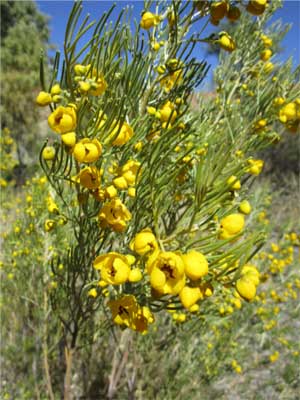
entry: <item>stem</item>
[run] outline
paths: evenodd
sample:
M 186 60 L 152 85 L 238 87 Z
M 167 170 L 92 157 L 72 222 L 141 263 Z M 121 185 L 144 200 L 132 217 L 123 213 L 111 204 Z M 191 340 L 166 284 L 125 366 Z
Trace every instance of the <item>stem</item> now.
M 65 350 L 65 354 L 66 368 L 64 384 L 64 400 L 71 400 L 71 375 L 72 363 L 72 359 L 74 350 L 73 348 L 69 349 L 66 345 Z
M 47 334 L 47 322 L 45 319 L 44 323 L 44 327 L 43 342 L 42 346 L 43 356 L 43 364 L 45 373 L 47 390 L 50 400 L 55 400 L 53 391 L 52 387 L 50 371 L 48 360 L 48 355 Z M 47 303 L 47 295 L 45 291 L 44 294 L 44 307 Z

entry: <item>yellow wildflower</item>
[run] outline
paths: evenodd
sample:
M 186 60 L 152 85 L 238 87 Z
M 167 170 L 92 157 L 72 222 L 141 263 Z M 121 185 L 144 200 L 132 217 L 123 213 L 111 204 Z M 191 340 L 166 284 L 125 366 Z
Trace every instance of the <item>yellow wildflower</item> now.
M 143 13 L 140 23 L 141 28 L 147 30 L 151 29 L 152 27 L 157 26 L 160 21 L 160 17 L 148 11 L 144 12 L 146 13 Z
M 97 139 L 93 139 L 91 140 L 87 138 L 84 138 L 74 146 L 73 153 L 74 156 L 77 161 L 85 163 L 90 163 L 94 162 L 98 160 L 102 153 L 102 146 L 98 140 Z
M 183 288 L 185 284 L 184 263 L 181 257 L 177 254 L 173 252 L 157 252 L 156 256 L 155 256 L 148 260 L 147 267 L 148 274 L 150 275 L 150 281 L 151 285 L 158 293 L 163 294 L 178 294 Z
M 256 293 L 256 287 L 254 283 L 249 279 L 246 277 L 244 276 L 237 280 L 236 285 L 236 289 L 240 296 L 246 300 L 249 301 L 253 299 L 255 297 Z
M 267 61 L 271 58 L 272 54 L 272 51 L 270 49 L 267 49 L 263 50 L 260 54 L 260 59 L 263 61 Z
M 184 286 L 182 290 L 180 291 L 179 296 L 180 299 L 182 304 L 186 309 L 190 309 L 198 300 L 202 298 L 202 294 L 199 288 L 197 287 L 192 287 Z
M 144 255 L 148 253 L 158 249 L 158 245 L 155 237 L 151 230 L 152 229 L 146 228 L 139 232 L 130 243 L 130 249 L 140 255 Z
M 204 255 L 201 253 L 194 250 L 190 250 L 187 254 L 183 254 L 182 257 L 185 267 L 185 274 L 192 280 L 197 280 L 201 278 L 206 275 L 207 275 L 208 271 L 208 263 Z
M 226 217 L 223 218 L 220 222 L 220 238 L 223 239 L 227 239 L 233 237 L 242 231 L 244 227 L 245 223 L 244 216 L 241 214 L 237 213 L 235 214 L 231 214 Z
M 52 101 L 52 97 L 50 93 L 43 91 L 41 91 L 38 95 L 36 99 L 36 104 L 40 106 L 45 106 L 49 105 Z
M 247 160 L 249 167 L 247 170 L 247 172 L 253 175 L 258 175 L 260 174 L 262 170 L 264 165 L 264 161 L 263 160 L 255 159 L 251 159 L 253 158 Z
M 98 216 L 99 218 L 100 224 L 103 228 L 109 226 L 117 232 L 123 232 L 126 228 L 126 222 L 131 219 L 131 214 L 129 211 L 119 198 L 115 198 L 110 201 L 105 203 L 101 209 Z
M 264 11 L 265 11 L 267 3 L 267 0 L 250 0 L 248 3 L 246 8 L 248 12 L 256 16 L 262 15 Z
M 73 147 L 75 145 L 76 141 L 76 133 L 74 132 L 67 132 L 69 133 L 62 134 L 61 137 L 62 140 L 65 145 L 69 147 Z
M 215 42 L 217 43 L 221 46 L 220 47 L 226 51 L 231 52 L 235 50 L 236 49 L 236 45 L 234 41 L 230 35 L 226 32 L 220 32 L 219 37 L 219 39 Z
M 234 190 L 237 190 L 241 189 L 241 185 L 240 181 L 236 176 L 232 176 L 228 178 L 227 183 L 230 187 L 230 188 Z
M 77 118 L 76 113 L 73 107 L 66 107 L 60 106 L 57 108 L 49 115 L 48 120 L 49 125 L 51 129 L 60 134 L 63 134 L 72 131 L 76 128 L 77 122 Z
M 241 202 L 239 206 L 239 210 L 244 214 L 249 215 L 252 209 L 252 208 L 250 204 L 247 200 L 245 200 Z
M 45 160 L 49 161 L 54 159 L 55 157 L 55 148 L 52 146 L 47 146 L 43 149 L 42 154 L 42 158 Z
M 130 272 L 130 266 L 127 259 L 124 255 L 119 254 L 115 252 L 111 252 L 106 254 L 98 256 L 94 262 L 94 267 L 96 270 L 100 270 L 101 274 L 101 279 L 109 284 L 118 285 L 124 283 L 128 280 Z
M 124 122 L 120 128 L 120 125 L 115 126 L 115 127 L 111 133 L 108 138 L 108 140 L 114 139 L 112 143 L 113 146 L 121 146 L 127 143 L 132 137 L 134 133 L 133 128 L 126 122 Z
M 100 175 L 100 171 L 94 166 L 90 167 L 87 167 L 81 170 L 78 176 L 80 181 L 80 184 L 84 187 L 90 189 L 95 189 L 100 186 L 100 180 L 101 176 Z

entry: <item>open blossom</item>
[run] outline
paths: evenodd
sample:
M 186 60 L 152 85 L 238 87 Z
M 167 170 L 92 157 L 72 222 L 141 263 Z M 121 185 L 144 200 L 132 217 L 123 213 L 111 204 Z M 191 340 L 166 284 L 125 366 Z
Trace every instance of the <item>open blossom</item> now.
M 101 179 L 100 171 L 94 166 L 90 167 L 87 167 L 81 170 L 78 176 L 79 178 L 80 184 L 84 187 L 88 189 L 95 189 L 99 187 L 100 185 L 100 177 Z
M 126 228 L 126 224 L 131 218 L 131 214 L 127 208 L 122 202 L 119 198 L 115 198 L 110 201 L 104 204 L 99 213 L 98 218 L 99 216 L 100 226 L 105 227 L 109 226 L 117 232 L 123 232 Z
M 150 281 L 151 285 L 158 293 L 163 294 L 177 294 L 181 291 L 185 284 L 185 274 L 184 272 L 185 266 L 181 256 L 173 252 L 157 252 L 153 257 L 149 258 L 147 266 L 147 271 L 150 276 Z
M 51 129 L 60 134 L 63 134 L 72 131 L 76 128 L 77 124 L 77 118 L 75 108 L 66 106 L 68 107 L 59 106 L 49 115 L 48 119 L 48 123 Z
M 134 327 L 134 319 L 136 318 L 138 311 L 138 304 L 135 297 L 132 295 L 125 295 L 119 299 L 108 301 L 108 305 L 111 311 L 113 320 L 116 324 L 125 326 L 130 327 Z
M 130 272 L 130 265 L 127 259 L 124 255 L 114 252 L 110 252 L 110 253 L 98 256 L 94 262 L 94 268 L 101 271 L 101 279 L 109 284 L 118 285 L 124 283 L 128 280 Z
M 137 302 L 135 296 L 131 295 L 125 295 L 118 299 L 109 301 L 108 304 L 112 314 L 113 320 L 116 324 L 130 328 L 141 333 L 147 333 L 148 325 L 154 323 L 154 317 L 150 309 L 146 306 L 140 306 Z

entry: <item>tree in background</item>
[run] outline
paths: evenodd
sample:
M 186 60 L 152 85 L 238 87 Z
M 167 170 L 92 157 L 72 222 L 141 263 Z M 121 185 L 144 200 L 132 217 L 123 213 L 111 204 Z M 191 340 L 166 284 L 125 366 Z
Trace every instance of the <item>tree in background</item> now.
M 37 123 L 39 116 L 34 105 L 34 101 L 39 84 L 38 77 L 40 53 L 47 50 L 49 39 L 48 18 L 39 12 L 36 5 L 33 1 L 24 1 L 20 2 L 3 0 L 1 4 L 1 117 L 1 127 L 9 128 L 15 136 L 17 144 L 17 151 L 20 167 L 24 169 L 24 163 L 28 164 L 33 154 L 34 149 L 35 135 L 37 132 Z

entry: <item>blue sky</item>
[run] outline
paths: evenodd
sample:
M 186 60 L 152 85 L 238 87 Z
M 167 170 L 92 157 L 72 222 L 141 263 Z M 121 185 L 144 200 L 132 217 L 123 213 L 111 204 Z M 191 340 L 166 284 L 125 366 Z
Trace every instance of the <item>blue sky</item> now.
M 283 23 L 289 23 L 293 25 L 291 30 L 288 33 L 282 43 L 283 51 L 280 57 L 283 61 L 291 55 L 294 57 L 294 66 L 298 65 L 300 61 L 300 0 L 286 0 L 282 9 L 277 10 L 271 21 L 281 19 Z M 65 27 L 73 4 L 73 0 L 40 0 L 36 2 L 40 11 L 48 15 L 50 19 L 51 43 L 55 45 L 63 53 L 63 46 Z M 83 11 L 82 15 L 85 16 L 88 12 L 91 16 L 90 20 L 97 20 L 101 17 L 102 13 L 110 8 L 113 3 L 116 3 L 116 8 L 112 16 L 112 20 L 124 6 L 129 5 L 133 7 L 133 17 L 140 21 L 140 16 L 143 9 L 143 1 L 101 1 L 103 0 L 90 1 L 84 0 L 83 3 Z M 207 80 L 211 80 L 211 73 L 217 61 L 216 56 L 206 56 L 206 59 L 212 67 Z M 203 47 L 203 56 L 205 56 L 205 47 Z M 211 31 L 205 31 L 209 34 Z M 201 59 L 202 55 L 198 54 Z

